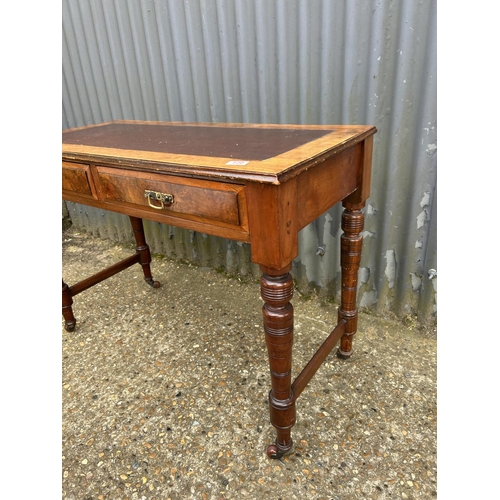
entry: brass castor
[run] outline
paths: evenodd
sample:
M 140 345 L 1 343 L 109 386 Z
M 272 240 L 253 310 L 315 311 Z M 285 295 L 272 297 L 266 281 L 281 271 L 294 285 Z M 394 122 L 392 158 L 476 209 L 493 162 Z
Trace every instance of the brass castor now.
M 68 322 L 67 323 L 66 321 L 64 326 L 66 331 L 71 332 L 75 330 L 76 324 L 76 320 Z
M 267 454 L 269 458 L 274 459 L 279 459 L 283 457 L 283 452 L 279 451 L 278 447 L 274 444 L 267 446 Z
M 161 286 L 159 282 L 154 280 L 151 278 L 145 278 L 145 280 L 148 284 L 154 288 L 159 288 Z
M 344 353 L 344 352 L 339 349 L 341 348 L 339 348 L 336 353 L 338 358 L 345 360 L 350 358 L 352 354 L 352 350 L 350 353 Z

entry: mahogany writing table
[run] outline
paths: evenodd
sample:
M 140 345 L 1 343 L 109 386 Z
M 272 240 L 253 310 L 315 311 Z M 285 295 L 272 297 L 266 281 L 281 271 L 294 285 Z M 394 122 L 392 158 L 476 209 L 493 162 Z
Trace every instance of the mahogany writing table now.
M 295 402 L 312 377 L 339 340 L 338 356 L 344 359 L 352 355 L 352 340 L 357 328 L 356 291 L 362 244 L 363 208 L 369 195 L 374 126 L 225 124 L 118 121 L 63 131 L 62 176 L 63 199 L 129 215 L 137 245 L 134 255 L 72 286 L 62 283 L 63 314 L 67 331 L 74 330 L 76 323 L 72 310 L 72 297 L 99 282 L 136 263 L 141 264 L 146 281 L 154 287 L 160 286 L 152 277 L 150 266 L 151 258 L 144 234 L 142 218 L 249 243 L 253 262 L 260 265 L 264 331 L 268 352 L 272 387 L 269 396 L 270 419 L 277 432 L 275 444 L 268 445 L 267 454 L 272 458 L 280 457 L 292 448 L 291 429 L 296 419 Z M 293 280 L 289 273 L 293 260 L 298 254 L 298 231 L 339 202 L 343 203 L 341 249 L 341 303 L 338 310 L 338 324 L 292 383 L 293 308 L 290 303 L 293 293 Z

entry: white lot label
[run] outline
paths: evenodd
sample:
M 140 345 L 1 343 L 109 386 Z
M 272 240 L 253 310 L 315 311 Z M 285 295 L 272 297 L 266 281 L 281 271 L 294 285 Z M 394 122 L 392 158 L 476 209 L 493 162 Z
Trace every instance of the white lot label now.
M 245 165 L 249 163 L 249 161 L 246 161 L 234 160 L 226 163 L 226 165 Z

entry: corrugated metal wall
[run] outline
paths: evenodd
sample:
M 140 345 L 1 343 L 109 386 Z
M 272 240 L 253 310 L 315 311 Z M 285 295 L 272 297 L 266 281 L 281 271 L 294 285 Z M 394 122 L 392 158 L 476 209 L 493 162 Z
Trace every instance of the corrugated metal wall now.
M 378 128 L 374 144 L 372 193 L 367 206 L 359 296 L 361 306 L 383 314 L 416 315 L 423 324 L 434 321 L 436 308 L 436 0 L 63 0 L 63 129 L 118 119 L 215 122 L 373 124 Z M 302 292 L 314 288 L 337 299 L 340 287 L 339 276 L 340 207 L 335 207 L 300 232 L 300 255 L 294 264 L 293 273 Z M 146 229 L 153 251 L 237 273 L 259 275 L 247 245 L 149 222 Z M 123 241 L 131 240 L 127 217 L 68 203 L 73 223 L 95 234 Z

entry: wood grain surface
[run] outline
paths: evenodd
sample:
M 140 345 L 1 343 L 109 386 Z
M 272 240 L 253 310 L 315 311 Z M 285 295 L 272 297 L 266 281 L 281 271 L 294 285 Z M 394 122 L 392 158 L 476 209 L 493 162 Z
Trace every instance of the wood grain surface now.
M 235 181 L 252 181 L 278 184 L 338 152 L 362 141 L 377 131 L 373 126 L 357 125 L 301 125 L 156 122 L 118 121 L 65 130 L 62 135 L 63 160 L 86 162 L 91 158 L 96 162 L 100 160 L 109 165 L 115 164 L 125 168 L 138 168 L 142 170 L 175 173 L 180 175 L 223 178 Z

